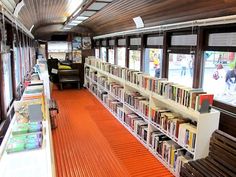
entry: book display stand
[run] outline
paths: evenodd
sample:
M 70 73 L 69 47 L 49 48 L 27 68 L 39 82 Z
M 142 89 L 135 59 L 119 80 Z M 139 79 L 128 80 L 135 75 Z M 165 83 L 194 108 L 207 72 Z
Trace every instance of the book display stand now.
M 17 176 L 18 177 L 56 177 L 52 138 L 49 111 L 50 88 L 49 85 L 49 76 L 45 64 L 38 63 L 38 73 L 40 80 L 35 81 L 31 81 L 29 86 L 27 86 L 20 101 L 15 101 L 14 103 L 15 113 L 13 117 L 0 147 L 0 176 L 9 177 Z
M 107 63 L 93 57 L 87 57 L 85 64 L 84 85 L 113 115 L 131 134 L 135 137 L 160 161 L 176 176 L 179 176 L 181 166 L 188 161 L 203 158 L 208 155 L 210 138 L 213 132 L 218 129 L 219 123 L 220 112 L 212 108 L 208 113 L 200 113 L 200 111 L 197 99 L 202 96 L 197 94 L 203 90 L 186 88 L 177 84 L 171 83 L 165 79 L 157 79 L 141 72 L 132 70 Z M 205 110 L 208 109 L 207 105 L 203 105 Z

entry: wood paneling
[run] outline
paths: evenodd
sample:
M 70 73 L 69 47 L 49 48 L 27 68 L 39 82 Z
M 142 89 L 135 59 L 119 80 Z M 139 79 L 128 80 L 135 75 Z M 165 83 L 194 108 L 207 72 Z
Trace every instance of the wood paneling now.
M 227 15 L 231 15 L 236 14 L 236 1 L 232 0 L 197 0 L 157 0 L 133 0 L 135 1 L 127 0 L 114 0 L 113 2 L 97 13 L 93 16 L 88 19 L 84 24 L 88 27 L 92 28 L 96 34 L 103 34 L 131 29 L 135 29 L 135 24 L 132 18 L 137 16 L 141 16 L 143 20 L 146 28 L 147 27 L 158 25 L 199 19 L 215 17 Z

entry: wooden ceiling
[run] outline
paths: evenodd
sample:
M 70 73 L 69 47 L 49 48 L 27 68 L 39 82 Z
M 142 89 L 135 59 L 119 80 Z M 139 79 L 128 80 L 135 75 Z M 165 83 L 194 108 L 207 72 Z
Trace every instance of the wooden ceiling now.
M 112 3 L 87 20 L 84 24 L 85 25 L 93 30 L 96 34 L 105 34 L 113 32 L 135 29 L 135 24 L 132 19 L 137 16 L 141 16 L 143 20 L 146 28 L 152 26 L 166 24 L 191 20 L 201 19 L 221 16 L 228 15 L 232 15 L 236 14 L 236 0 L 114 0 Z
M 146 27 L 185 21 L 222 16 L 236 14 L 236 0 L 114 0 L 111 3 L 81 24 L 83 28 L 79 27 L 74 29 L 79 31 L 80 29 L 91 29 L 97 35 L 110 33 L 120 31 L 135 29 L 135 24 L 133 21 L 133 17 L 141 16 Z M 62 25 L 68 17 L 72 14 L 73 10 L 69 10 L 69 6 L 74 7 L 75 11 L 79 0 L 24 0 L 25 4 L 19 14 L 19 18 L 25 26 L 29 29 L 34 25 L 33 33 L 37 35 L 37 30 L 40 29 L 41 36 L 45 33 L 62 32 Z M 19 0 L 1 0 L 6 3 L 10 10 L 13 11 Z

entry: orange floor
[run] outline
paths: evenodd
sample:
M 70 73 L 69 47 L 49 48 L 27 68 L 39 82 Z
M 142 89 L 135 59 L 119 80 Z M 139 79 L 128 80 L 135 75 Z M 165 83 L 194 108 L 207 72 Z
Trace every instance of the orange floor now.
M 142 145 L 107 111 L 96 99 L 96 98 L 85 89 L 77 90 L 68 89 L 63 91 L 53 90 L 53 96 L 58 102 L 60 113 L 57 120 L 58 124 L 58 128 L 53 131 L 53 138 L 56 167 L 57 176 L 60 177 L 139 177 L 172 177 L 171 173 L 153 156 L 149 153 L 147 149 Z

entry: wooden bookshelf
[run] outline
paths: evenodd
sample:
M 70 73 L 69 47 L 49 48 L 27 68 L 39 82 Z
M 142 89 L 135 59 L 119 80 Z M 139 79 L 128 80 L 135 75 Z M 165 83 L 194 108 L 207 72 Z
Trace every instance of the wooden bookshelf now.
M 135 137 L 160 161 L 176 176 L 179 175 L 177 170 L 171 167 L 170 163 L 167 162 L 161 155 L 154 151 L 150 142 L 151 135 L 152 131 L 157 130 L 161 132 L 171 140 L 177 144 L 183 149 L 187 151 L 191 155 L 193 160 L 203 158 L 207 156 L 209 151 L 209 146 L 210 138 L 213 132 L 218 129 L 220 112 L 216 110 L 212 109 L 209 113 L 205 113 L 201 114 L 200 112 L 193 110 L 163 96 L 146 89 L 136 84 L 126 80 L 122 78 L 107 72 L 104 68 L 107 63 L 95 58 L 91 57 L 86 59 L 85 68 L 85 79 L 84 85 L 113 115 L 131 134 Z M 185 145 L 179 142 L 174 136 L 170 134 L 159 125 L 151 120 L 151 107 L 161 106 L 166 108 L 172 112 L 177 113 L 183 117 L 187 118 L 193 121 L 197 122 L 196 131 L 195 147 L 196 148 L 192 149 Z M 105 78 L 106 82 L 110 83 L 114 82 L 120 85 L 124 92 L 139 92 L 142 96 L 148 100 L 148 116 L 145 116 L 141 111 L 136 109 L 125 101 L 116 95 L 109 89 L 106 88 L 97 81 L 95 81 L 93 77 L 96 77 L 96 80 L 101 77 Z M 122 104 L 122 108 L 124 111 L 124 113 L 134 113 L 138 115 L 143 120 L 140 120 L 147 124 L 147 136 L 146 141 L 125 122 L 123 118 L 119 117 L 118 114 L 111 109 L 106 101 L 107 99 L 116 100 Z M 100 97 L 106 98 L 104 102 L 99 98 L 98 93 L 102 93 Z

